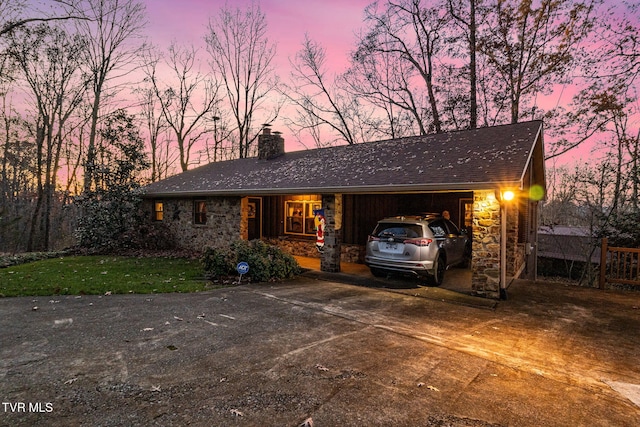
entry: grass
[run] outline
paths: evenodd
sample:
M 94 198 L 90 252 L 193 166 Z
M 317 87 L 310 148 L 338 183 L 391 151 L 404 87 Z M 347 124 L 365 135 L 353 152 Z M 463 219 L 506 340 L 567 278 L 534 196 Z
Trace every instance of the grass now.
M 195 292 L 210 289 L 210 283 L 203 279 L 203 271 L 199 261 L 190 259 L 144 258 L 109 256 L 70 256 L 38 261 L 0 269 L 0 297 L 63 295 L 101 295 L 109 292 L 113 294 L 136 293 L 142 294 L 176 292 Z

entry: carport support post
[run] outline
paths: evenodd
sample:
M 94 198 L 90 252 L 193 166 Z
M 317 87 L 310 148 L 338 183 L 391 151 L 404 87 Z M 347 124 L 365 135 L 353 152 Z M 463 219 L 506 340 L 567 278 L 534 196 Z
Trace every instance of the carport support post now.
M 500 247 L 500 275 L 499 292 L 499 296 L 501 300 L 507 300 L 506 285 L 506 280 L 507 258 L 506 254 L 507 248 L 507 203 L 503 200 L 501 200 L 501 224 Z
M 325 216 L 325 240 L 324 249 L 321 255 L 321 260 L 320 267 L 321 271 L 330 272 L 340 272 L 341 267 L 340 264 L 341 248 L 342 232 L 342 194 L 324 194 L 322 197 L 322 206 Z

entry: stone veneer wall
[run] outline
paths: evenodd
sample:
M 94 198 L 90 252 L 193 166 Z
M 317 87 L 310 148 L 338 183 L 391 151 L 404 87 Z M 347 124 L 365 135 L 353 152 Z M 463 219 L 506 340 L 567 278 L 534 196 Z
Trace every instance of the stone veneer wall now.
M 494 191 L 474 191 L 473 245 L 472 272 L 472 290 L 474 294 L 497 299 L 500 295 L 500 259 L 501 209 L 500 202 L 496 199 Z M 525 260 L 524 246 L 518 242 L 518 205 L 514 203 L 509 205 L 507 212 L 507 244 L 506 265 L 507 282 L 517 273 L 524 264 Z
M 321 255 L 316 248 L 315 244 L 315 240 L 310 240 L 291 238 L 264 238 L 263 240 L 268 244 L 280 247 L 284 251 L 293 255 L 314 258 L 321 258 Z M 341 251 L 340 258 L 341 262 L 350 263 L 364 263 L 364 256 L 366 248 L 364 245 L 347 244 L 341 244 Z
M 500 217 L 500 205 L 493 191 L 475 191 L 473 207 L 473 246 L 472 269 L 472 292 L 478 295 L 494 298 L 499 298 L 500 265 L 500 234 L 501 230 Z
M 284 237 L 279 238 L 262 238 L 266 243 L 272 245 L 277 246 L 286 252 L 292 255 L 297 256 L 316 258 L 320 258 L 320 254 L 316 248 L 315 244 L 315 240 L 304 239 Z
M 321 263 L 320 267 L 321 271 L 330 272 L 340 272 L 342 231 L 342 194 L 336 194 L 334 195 L 322 195 L 322 205 L 324 209 L 325 217 L 325 243 L 324 250 L 321 256 Z
M 172 230 L 177 246 L 201 252 L 208 247 L 225 247 L 235 240 L 247 238 L 248 203 L 246 198 L 236 197 L 210 197 L 205 199 L 207 203 L 207 223 L 203 225 L 193 224 L 193 198 L 179 199 L 163 199 L 164 207 L 164 223 Z M 500 259 L 500 205 L 492 191 L 474 191 L 473 248 L 472 271 L 472 290 L 476 295 L 499 299 Z M 291 254 L 321 258 L 321 267 L 323 271 L 340 272 L 340 262 L 363 262 L 364 245 L 341 245 L 342 221 L 342 195 L 324 195 L 321 203 L 325 209 L 326 224 L 325 251 L 322 255 L 318 253 L 313 240 L 279 239 L 267 239 L 269 243 L 280 246 Z M 507 233 L 508 237 L 507 268 L 507 275 L 512 277 L 524 265 L 525 253 L 524 246 L 517 241 L 518 231 L 517 224 L 518 212 L 516 206 L 510 206 L 508 213 Z M 147 200 L 146 210 L 152 212 L 153 200 Z
M 215 247 L 219 248 L 226 247 L 234 241 L 242 238 L 242 215 L 248 215 L 241 208 L 248 203 L 242 203 L 241 197 L 209 197 L 204 199 L 207 205 L 207 221 L 205 225 L 193 224 L 193 198 L 179 199 L 162 199 L 164 208 L 164 222 L 173 232 L 176 243 L 178 247 L 189 249 L 200 252 L 209 247 Z M 244 231 L 246 239 L 246 221 L 244 221 Z

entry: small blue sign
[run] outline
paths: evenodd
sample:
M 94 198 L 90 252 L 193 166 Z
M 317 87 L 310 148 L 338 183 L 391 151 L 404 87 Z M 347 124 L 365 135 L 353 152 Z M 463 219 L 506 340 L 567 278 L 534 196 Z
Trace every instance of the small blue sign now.
M 249 264 L 246 262 L 240 262 L 239 264 L 238 262 L 236 269 L 239 274 L 243 275 L 249 272 Z

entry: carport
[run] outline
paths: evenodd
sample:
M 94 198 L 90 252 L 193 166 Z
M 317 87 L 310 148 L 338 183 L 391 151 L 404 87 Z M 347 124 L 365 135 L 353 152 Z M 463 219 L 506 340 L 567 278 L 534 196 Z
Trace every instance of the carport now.
M 372 275 L 368 267 L 361 263 L 341 262 L 341 269 L 342 277 L 333 275 L 329 275 L 326 277 L 339 282 L 342 281 L 348 283 L 358 283 L 357 279 L 352 281 L 351 277 L 360 277 L 365 279 L 364 283 L 369 287 L 374 281 L 378 287 L 394 289 L 402 289 L 410 291 L 422 287 L 424 281 L 416 278 L 396 277 L 389 277 L 384 279 L 376 278 Z M 452 268 L 447 274 L 444 283 L 439 287 L 445 290 L 469 295 L 473 294 L 471 283 L 471 268 Z M 311 257 L 295 256 L 298 263 L 302 269 L 315 272 L 321 272 L 320 265 L 320 259 Z
M 250 239 L 259 238 L 282 247 L 294 255 L 320 257 L 320 271 L 341 272 L 343 263 L 357 263 L 362 261 L 367 235 L 379 219 L 393 215 L 448 210 L 457 225 L 472 230 L 471 290 L 476 295 L 500 299 L 513 278 L 536 276 L 537 204 L 543 197 L 545 190 L 543 132 L 541 120 L 441 134 L 425 135 L 359 144 L 285 153 L 282 135 L 265 128 L 258 141 L 258 157 L 212 163 L 171 177 L 147 186 L 145 195 L 151 218 L 165 223 L 181 246 L 198 250 L 208 246 L 225 245 L 237 238 Z M 314 212 L 322 211 L 324 222 L 322 253 L 316 251 L 316 226 Z

